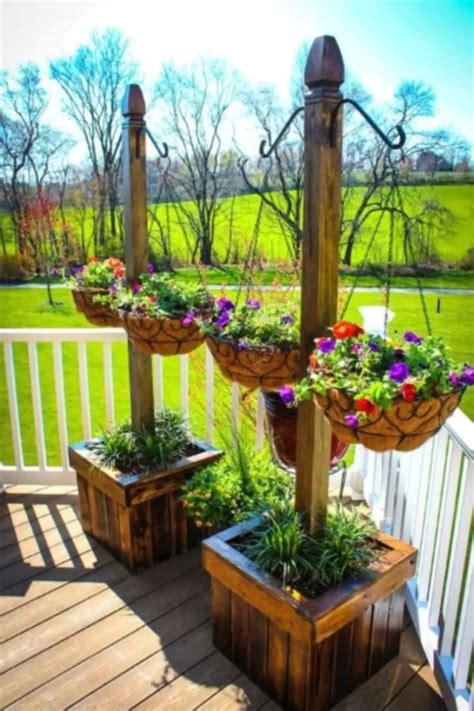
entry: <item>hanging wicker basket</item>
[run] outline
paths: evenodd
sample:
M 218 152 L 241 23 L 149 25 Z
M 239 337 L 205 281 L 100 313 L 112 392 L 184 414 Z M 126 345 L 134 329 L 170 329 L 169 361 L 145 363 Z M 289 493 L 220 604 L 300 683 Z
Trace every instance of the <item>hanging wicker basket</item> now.
M 199 326 L 194 322 L 189 327 L 182 326 L 182 318 L 157 318 L 142 316 L 121 311 L 124 328 L 126 329 L 129 339 L 133 341 L 136 349 L 147 354 L 157 354 L 165 356 L 190 353 L 202 344 L 204 339 Z
M 108 295 L 109 291 L 104 288 L 76 287 L 71 290 L 72 296 L 75 304 L 76 310 L 84 315 L 89 322 L 97 326 L 104 327 L 121 327 L 123 324 L 119 313 L 108 305 L 95 303 L 93 298 L 100 295 Z
M 355 412 L 354 400 L 346 391 L 335 389 L 329 389 L 324 397 L 316 393 L 315 398 L 329 420 L 334 434 L 340 439 L 348 443 L 361 444 L 372 451 L 381 452 L 390 450 L 409 451 L 416 449 L 434 435 L 459 404 L 464 391 L 460 391 L 434 397 L 428 400 L 416 400 L 411 403 L 397 398 L 388 410 L 378 408 L 368 416 L 368 422 L 354 429 L 345 423 L 344 417 Z
M 299 349 L 290 347 L 258 346 L 240 349 L 231 341 L 207 335 L 206 342 L 222 374 L 227 378 L 251 389 L 262 387 L 272 391 L 286 384 L 290 384 L 298 380 Z

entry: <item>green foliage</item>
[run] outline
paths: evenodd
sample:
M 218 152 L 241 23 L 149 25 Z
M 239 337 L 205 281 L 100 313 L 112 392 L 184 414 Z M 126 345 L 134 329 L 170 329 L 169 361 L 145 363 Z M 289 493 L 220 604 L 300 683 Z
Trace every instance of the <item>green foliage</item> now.
M 462 389 L 466 385 L 473 384 L 474 370 L 466 364 L 456 367 L 448 354 L 448 349 L 442 338 L 431 336 L 421 337 L 410 331 L 405 332 L 403 338 L 385 338 L 364 333 L 356 324 L 341 322 L 333 327 L 333 337 L 317 339 L 308 375 L 296 389 L 297 399 L 303 399 L 311 396 L 312 391 L 323 394 L 330 388 L 343 390 L 353 395 L 358 414 L 348 416 L 351 421 L 347 423 L 355 427 L 364 423 L 377 406 L 385 410 L 390 408 L 394 399 L 403 399 L 410 402 L 416 399 L 425 400 Z
M 263 453 L 254 453 L 246 444 L 238 443 L 230 448 L 224 458 L 212 466 L 197 471 L 183 487 L 182 499 L 190 515 L 198 526 L 224 526 L 246 519 L 270 506 L 293 490 L 293 479 L 279 468 Z
M 125 268 L 121 260 L 115 257 L 111 257 L 101 261 L 93 257 L 89 259 L 88 263 L 79 268 L 73 269 L 67 283 L 72 287 L 77 287 L 100 288 L 108 289 L 113 286 L 117 288 L 125 274 Z
M 263 346 L 296 347 L 299 342 L 299 321 L 295 304 L 263 304 L 259 299 L 249 298 L 244 305 L 236 308 L 228 298 L 216 299 L 215 315 L 212 322 L 204 326 L 204 331 L 211 335 L 231 340 L 242 349 L 255 346 Z
M 271 509 L 262 515 L 262 521 L 239 547 L 245 555 L 266 571 L 281 579 L 284 586 L 293 586 L 307 594 L 316 594 L 325 588 L 335 586 L 345 579 L 359 577 L 370 565 L 377 555 L 372 541 L 376 531 L 372 521 L 358 509 L 349 509 L 339 505 L 329 507 L 325 529 L 318 538 L 312 538 L 305 532 L 301 516 L 294 508 L 294 503 L 288 497 L 272 505 Z
M 115 468 L 122 472 L 139 471 L 147 471 L 163 469 L 184 456 L 187 448 L 191 442 L 190 434 L 181 415 L 166 409 L 157 415 L 155 422 L 155 432 L 152 434 L 141 428 L 135 428 L 129 423 L 121 424 L 109 431 L 105 431 L 99 441 L 93 443 L 89 446 L 96 454 L 100 462 L 107 466 Z
M 115 303 L 117 307 L 125 310 L 153 317 L 182 317 L 189 316 L 191 320 L 203 312 L 210 311 L 213 306 L 213 300 L 202 284 L 181 283 L 172 278 L 169 274 L 161 273 L 159 274 L 143 274 L 138 281 L 130 288 L 126 286 L 117 292 Z

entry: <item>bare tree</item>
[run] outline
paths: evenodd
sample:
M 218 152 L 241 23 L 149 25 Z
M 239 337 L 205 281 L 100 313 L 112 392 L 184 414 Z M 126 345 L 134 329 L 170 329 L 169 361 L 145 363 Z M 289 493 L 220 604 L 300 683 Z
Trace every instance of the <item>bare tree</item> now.
M 106 204 L 108 200 L 110 221 L 110 233 L 114 238 L 117 234 L 116 210 L 118 202 L 118 191 L 120 132 L 120 104 L 125 87 L 132 79 L 136 73 L 136 65 L 129 59 L 128 42 L 119 30 L 109 28 L 101 34 L 93 34 L 89 44 L 80 46 L 71 57 L 54 60 L 50 64 L 51 77 L 58 82 L 64 94 L 63 109 L 80 130 L 85 141 L 98 193 L 98 245 L 103 246 L 106 238 L 105 223 Z
M 238 93 L 237 74 L 220 59 L 206 62 L 202 61 L 190 67 L 179 68 L 172 62 L 164 64 L 156 88 L 156 98 L 162 111 L 162 124 L 165 136 L 180 161 L 173 164 L 172 182 L 176 209 L 181 213 L 194 240 L 192 255 L 193 261 L 198 257 L 203 264 L 210 265 L 215 260 L 214 246 L 216 222 L 223 205 L 222 197 L 225 193 L 228 180 L 229 164 L 224 158 L 225 139 L 230 129 L 229 118 Z
M 23 252 L 25 244 L 19 226 L 23 208 L 33 194 L 37 196 L 41 194 L 55 167 L 55 161 L 71 148 L 72 143 L 70 139 L 46 124 L 42 119 L 47 106 L 47 95 L 41 84 L 41 78 L 38 66 L 34 64 L 26 64 L 21 66 L 15 77 L 9 77 L 5 71 L 0 76 L 0 189 L 11 216 L 19 251 Z

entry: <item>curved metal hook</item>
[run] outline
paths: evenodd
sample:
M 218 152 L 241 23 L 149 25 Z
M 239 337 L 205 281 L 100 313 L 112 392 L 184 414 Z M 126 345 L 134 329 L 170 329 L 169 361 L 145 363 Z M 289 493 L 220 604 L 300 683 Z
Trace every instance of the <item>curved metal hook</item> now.
M 331 146 L 334 146 L 336 142 L 336 120 L 339 109 L 342 105 L 347 103 L 353 106 L 364 118 L 384 142 L 391 150 L 401 149 L 404 145 L 406 141 L 406 135 L 402 125 L 396 125 L 395 128 L 398 134 L 398 142 L 392 142 L 369 115 L 365 111 L 356 101 L 349 98 L 345 98 L 338 103 L 333 110 L 331 115 L 330 130 L 330 142 Z
M 160 158 L 167 158 L 169 155 L 169 148 L 166 142 L 163 142 L 163 149 L 161 149 L 157 142 L 147 127 L 142 127 L 137 133 L 137 144 L 136 149 L 137 157 L 139 157 L 139 135 L 141 131 L 145 131 L 146 134 L 151 141 L 157 152 Z
M 265 149 L 266 141 L 264 138 L 260 143 L 259 150 L 260 156 L 264 158 L 268 158 L 274 151 L 286 133 L 290 126 L 293 121 L 300 112 L 304 110 L 304 106 L 301 106 L 294 111 L 289 118 L 275 140 L 271 145 L 267 152 Z

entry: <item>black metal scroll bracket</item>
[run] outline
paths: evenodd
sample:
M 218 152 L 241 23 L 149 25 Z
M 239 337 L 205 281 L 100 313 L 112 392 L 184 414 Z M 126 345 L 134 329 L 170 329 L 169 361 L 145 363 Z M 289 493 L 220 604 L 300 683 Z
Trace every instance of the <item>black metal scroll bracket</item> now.
M 359 112 L 388 147 L 393 150 L 400 149 L 403 147 L 406 141 L 406 135 L 404 130 L 401 125 L 396 125 L 395 128 L 398 134 L 398 142 L 392 142 L 369 115 L 365 111 L 357 102 L 349 98 L 345 98 L 338 103 L 332 111 L 330 125 L 330 144 L 333 148 L 336 142 L 337 123 L 336 122 L 338 111 L 343 104 L 349 104 L 352 106 Z
M 144 131 L 152 143 L 156 150 L 160 158 L 167 158 L 169 155 L 169 147 L 164 141 L 162 150 L 159 145 L 147 127 L 143 127 L 137 132 L 136 151 L 136 157 L 138 158 L 140 154 L 140 147 L 139 138 L 141 131 Z
M 285 135 L 289 128 L 292 123 L 298 114 L 304 110 L 304 106 L 301 106 L 294 111 L 289 118 L 275 140 L 267 151 L 265 149 L 266 144 L 266 140 L 264 139 L 260 142 L 259 150 L 260 156 L 264 158 L 268 158 L 274 151 Z

